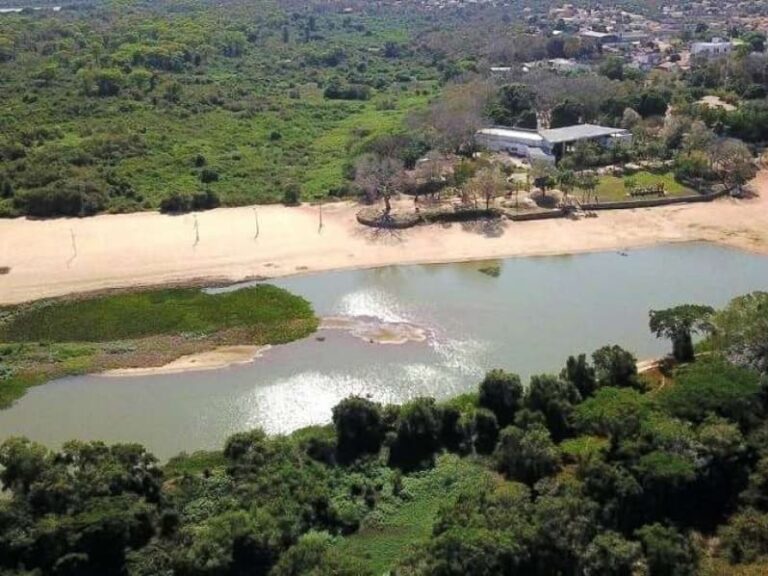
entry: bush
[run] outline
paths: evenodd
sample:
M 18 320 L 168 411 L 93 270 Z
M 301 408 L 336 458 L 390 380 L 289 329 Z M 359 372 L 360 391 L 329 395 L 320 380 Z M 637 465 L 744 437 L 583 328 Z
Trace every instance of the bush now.
M 206 210 L 215 208 L 220 205 L 220 200 L 217 194 L 211 190 L 207 190 L 198 192 L 193 195 L 191 201 L 191 208 L 194 210 Z
M 205 184 L 219 181 L 219 174 L 216 170 L 205 168 L 201 172 L 199 177 L 201 182 Z
M 192 200 L 189 195 L 176 191 L 174 191 L 160 201 L 160 211 L 163 213 L 181 213 L 190 211 L 192 206 Z
M 290 184 L 286 186 L 283 195 L 283 204 L 287 206 L 299 206 L 301 199 L 301 192 L 299 186 L 296 184 Z
M 40 217 L 71 216 L 86 216 L 96 214 L 105 208 L 107 200 L 106 194 L 100 185 L 92 182 L 59 182 L 44 188 L 38 188 L 17 193 L 14 198 L 14 206 L 28 215 Z

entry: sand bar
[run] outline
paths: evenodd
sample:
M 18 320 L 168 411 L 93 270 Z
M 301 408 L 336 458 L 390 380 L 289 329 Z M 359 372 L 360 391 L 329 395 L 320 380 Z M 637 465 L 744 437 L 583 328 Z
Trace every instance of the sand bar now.
M 462 224 L 423 226 L 395 233 L 376 231 L 359 225 L 354 218 L 358 207 L 348 202 L 323 207 L 323 228 L 319 229 L 318 208 L 306 205 L 296 208 L 273 206 L 230 208 L 179 216 L 143 213 L 36 221 L 26 219 L 0 220 L 0 266 L 11 269 L 0 277 L 0 303 L 6 304 L 99 289 L 197 281 L 234 281 L 256 277 L 276 277 L 301 273 L 413 263 L 430 263 L 621 249 L 662 243 L 706 240 L 768 255 L 768 171 L 762 171 L 751 185 L 761 196 L 748 200 L 722 199 L 714 202 L 656 208 L 602 212 L 595 218 L 576 220 L 561 219 L 529 222 L 507 222 L 491 230 Z
M 190 371 L 211 370 L 223 368 L 228 366 L 248 363 L 260 357 L 270 346 L 235 345 L 221 347 L 208 351 L 183 356 L 162 366 L 155 367 L 125 368 L 109 370 L 99 374 L 103 376 L 140 376 L 181 373 Z

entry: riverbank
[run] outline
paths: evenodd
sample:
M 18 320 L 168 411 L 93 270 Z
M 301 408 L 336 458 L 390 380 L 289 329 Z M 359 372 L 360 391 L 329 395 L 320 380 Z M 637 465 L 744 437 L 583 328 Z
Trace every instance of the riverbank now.
M 318 206 L 285 207 L 275 206 L 232 208 L 179 216 L 145 213 L 40 221 L 21 219 L 0 221 L 0 269 L 7 269 L 0 277 L 0 303 L 17 303 L 47 297 L 112 288 L 167 284 L 230 282 L 251 278 L 267 278 L 339 269 L 374 267 L 398 264 L 436 263 L 613 250 L 675 242 L 708 241 L 768 255 L 768 171 L 761 171 L 751 187 L 761 194 L 752 199 L 721 199 L 710 203 L 604 212 L 597 217 L 576 221 L 563 219 L 518 223 L 506 222 L 435 225 L 400 231 L 369 230 L 355 222 L 358 207 L 348 202 L 323 206 L 321 227 Z

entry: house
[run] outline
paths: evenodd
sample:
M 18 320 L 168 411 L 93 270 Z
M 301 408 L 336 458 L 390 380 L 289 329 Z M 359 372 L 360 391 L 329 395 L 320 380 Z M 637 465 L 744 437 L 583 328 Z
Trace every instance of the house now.
M 492 127 L 479 130 L 476 137 L 478 144 L 492 151 L 503 151 L 532 160 L 539 159 L 554 163 L 574 145 L 581 141 L 591 141 L 609 149 L 618 145 L 632 144 L 632 134 L 628 130 L 589 124 L 581 124 L 561 128 L 536 130 L 511 127 Z
M 734 45 L 732 42 L 718 38 L 713 38 L 711 42 L 696 42 L 692 43 L 690 52 L 692 57 L 717 58 L 729 55 L 733 49 Z

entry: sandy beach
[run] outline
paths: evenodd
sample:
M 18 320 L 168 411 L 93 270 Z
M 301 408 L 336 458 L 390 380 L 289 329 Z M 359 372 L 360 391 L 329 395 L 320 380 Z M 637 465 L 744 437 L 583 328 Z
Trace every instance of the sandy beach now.
M 86 291 L 168 283 L 236 281 L 256 277 L 273 277 L 338 269 L 383 266 L 393 264 L 430 263 L 622 249 L 667 242 L 708 241 L 768 254 L 768 171 L 763 170 L 752 184 L 759 197 L 740 200 L 725 198 L 715 202 L 642 209 L 601 212 L 598 217 L 579 220 L 560 219 L 529 222 L 508 222 L 492 227 L 459 224 L 423 226 L 395 233 L 371 230 L 356 223 L 355 214 L 360 207 L 347 202 L 323 206 L 323 227 L 319 227 L 318 206 L 293 207 L 268 206 L 221 209 L 178 216 L 144 213 L 37 221 L 24 219 L 0 220 L 0 269 L 10 269 L 0 275 L 0 303 L 7 304 Z

